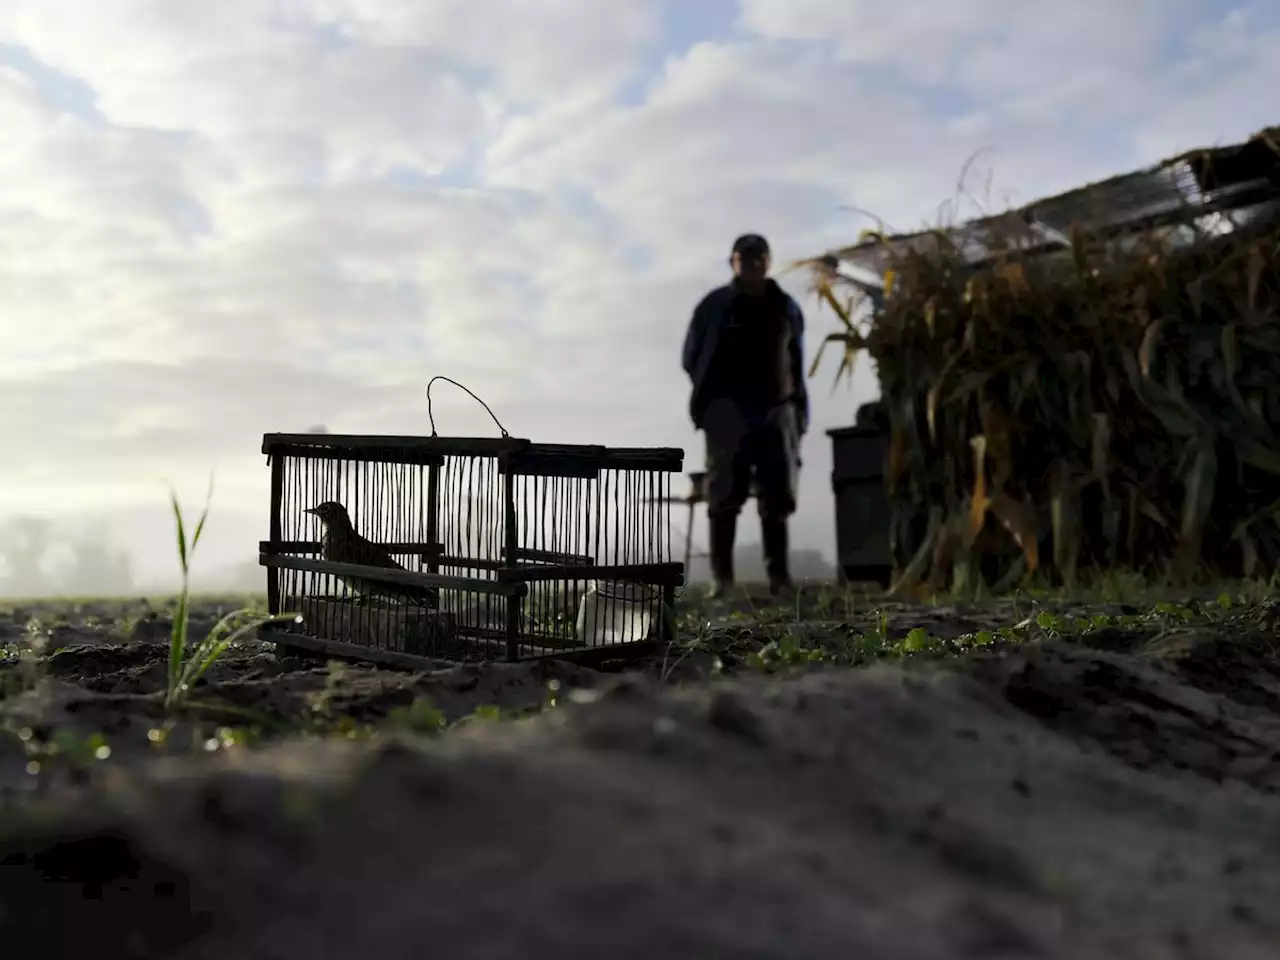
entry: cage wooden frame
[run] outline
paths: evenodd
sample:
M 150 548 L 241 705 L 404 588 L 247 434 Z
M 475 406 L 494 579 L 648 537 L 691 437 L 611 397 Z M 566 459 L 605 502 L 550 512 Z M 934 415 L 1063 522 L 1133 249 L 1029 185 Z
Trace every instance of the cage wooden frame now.
M 599 563 L 596 557 L 536 549 L 522 544 L 517 522 L 516 491 L 518 477 L 598 481 L 603 471 L 632 471 L 666 477 L 682 472 L 685 452 L 678 448 L 620 448 L 575 444 L 537 444 L 526 439 L 272 433 L 264 435 L 262 447 L 271 469 L 269 537 L 259 543 L 259 563 L 266 569 L 269 612 L 276 615 L 292 611 L 283 592 L 286 571 L 339 577 L 358 576 L 412 588 L 432 587 L 491 597 L 506 609 L 499 636 L 469 635 L 470 630 L 452 623 L 451 629 L 463 636 L 476 659 L 522 660 L 552 657 L 589 661 L 640 656 L 672 638 L 673 624 L 664 612 L 673 609 L 676 590 L 684 584 L 684 563 L 670 560 L 629 563 Z M 284 538 L 282 517 L 288 461 L 328 460 L 336 464 L 399 465 L 427 470 L 424 540 L 377 542 L 392 555 L 418 558 L 423 570 L 391 570 L 323 559 L 321 541 Z M 522 625 L 522 610 L 532 587 L 551 582 L 583 584 L 586 580 L 642 584 L 661 600 L 660 612 L 643 638 L 613 643 L 582 644 L 531 632 Z M 502 548 L 499 558 L 448 554 L 441 536 L 441 470 L 449 457 L 490 461 L 500 482 Z M 416 669 L 451 658 L 381 648 L 307 630 L 293 624 L 263 628 L 263 637 L 285 648 L 332 657 L 357 659 Z M 649 497 L 666 527 L 665 542 L 670 553 L 670 511 Z M 439 572 L 444 567 L 488 575 L 457 576 Z

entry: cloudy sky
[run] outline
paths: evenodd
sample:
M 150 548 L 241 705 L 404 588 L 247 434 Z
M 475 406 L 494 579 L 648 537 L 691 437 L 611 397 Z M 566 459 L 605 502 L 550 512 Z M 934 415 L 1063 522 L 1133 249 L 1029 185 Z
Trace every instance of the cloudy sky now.
M 1280 6 L 1271 0 L 898 0 L 281 0 L 3 0 L 0 12 L 0 509 L 73 517 L 110 510 L 142 573 L 173 567 L 163 511 L 166 479 L 197 507 L 209 469 L 218 472 L 208 561 L 251 556 L 266 527 L 267 468 L 258 452 L 262 433 L 326 424 L 334 432 L 427 433 L 424 385 L 436 373 L 460 380 L 487 400 L 512 433 L 544 441 L 684 446 L 690 470 L 701 466 L 702 444 L 688 422 L 679 348 L 693 303 L 726 276 L 725 252 L 737 232 L 764 231 L 782 261 L 851 241 L 869 221 L 849 207 L 866 208 L 899 230 L 935 220 L 968 156 L 983 151 L 969 181 L 997 207 L 1140 166 L 1186 148 L 1239 139 L 1278 119 L 1266 90 L 1280 89 Z M 869 369 L 832 393 L 832 367 L 818 374 L 795 541 L 834 554 L 827 428 L 844 425 L 877 388 Z M 433 394 L 441 433 L 482 436 L 495 429 L 466 396 L 445 386 Z M 806 297 L 810 356 L 834 320 Z

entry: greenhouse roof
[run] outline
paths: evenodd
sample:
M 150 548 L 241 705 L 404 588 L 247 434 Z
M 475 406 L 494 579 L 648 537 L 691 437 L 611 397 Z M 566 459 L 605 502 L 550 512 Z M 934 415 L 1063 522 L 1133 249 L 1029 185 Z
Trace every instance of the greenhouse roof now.
M 992 259 L 1000 250 L 1019 249 L 1033 253 L 1050 252 L 1070 245 L 1070 233 L 1075 227 L 1092 236 L 1113 237 L 1197 222 L 1208 216 L 1230 212 L 1247 214 L 1280 209 L 1280 127 L 1272 127 L 1241 143 L 1225 147 L 1194 150 L 1151 167 L 1090 184 L 996 215 L 971 220 L 952 227 L 899 235 L 862 241 L 809 263 L 835 270 L 858 285 L 867 285 L 867 273 L 882 277 L 892 255 L 888 245 L 900 251 L 905 246 L 925 252 L 944 236 L 964 252 L 969 262 L 976 266 Z

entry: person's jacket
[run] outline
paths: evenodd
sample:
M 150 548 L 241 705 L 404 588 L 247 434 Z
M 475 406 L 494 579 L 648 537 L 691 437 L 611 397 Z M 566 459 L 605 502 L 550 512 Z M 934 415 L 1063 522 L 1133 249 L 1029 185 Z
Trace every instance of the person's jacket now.
M 738 296 L 747 296 L 731 283 L 708 293 L 695 309 L 687 331 L 683 349 L 683 366 L 692 383 L 690 414 L 696 428 L 701 428 L 701 421 L 709 398 L 704 396 L 708 371 L 719 342 L 721 332 Z M 775 297 L 781 304 L 792 327 L 790 346 L 791 379 L 793 390 L 790 401 L 796 407 L 797 421 L 801 434 L 807 430 L 809 418 L 809 401 L 805 383 L 803 356 L 804 317 L 798 303 L 769 278 L 770 289 L 766 295 Z

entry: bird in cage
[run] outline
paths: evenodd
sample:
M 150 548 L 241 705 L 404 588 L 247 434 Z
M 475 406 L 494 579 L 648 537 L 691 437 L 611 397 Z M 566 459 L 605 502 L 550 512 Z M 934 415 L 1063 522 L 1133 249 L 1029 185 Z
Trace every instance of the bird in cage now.
M 398 570 L 407 569 L 393 558 L 385 546 L 373 542 L 362 536 L 356 531 L 345 506 L 338 501 L 328 501 L 303 511 L 317 517 L 322 523 L 321 557 L 328 562 L 355 564 Z M 372 579 L 342 575 L 337 577 L 364 599 L 380 597 L 434 607 L 439 605 L 439 590 L 434 587 L 377 581 Z

